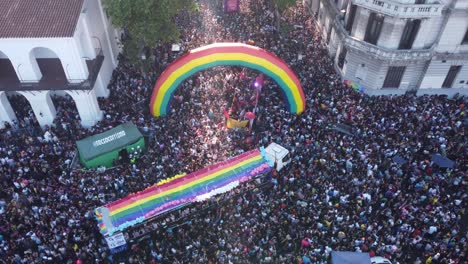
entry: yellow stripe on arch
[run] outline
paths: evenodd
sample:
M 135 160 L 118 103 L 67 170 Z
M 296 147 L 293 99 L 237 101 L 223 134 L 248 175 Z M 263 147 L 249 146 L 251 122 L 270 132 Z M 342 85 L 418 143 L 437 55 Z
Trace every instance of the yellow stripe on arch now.
M 143 199 L 138 200 L 133 203 L 127 205 L 123 207 L 110 211 L 108 215 L 112 216 L 133 207 L 135 207 L 157 198 L 176 192 L 180 191 L 184 189 L 189 188 L 200 183 L 210 180 L 219 176 L 220 175 L 249 163 L 255 161 L 259 160 L 263 158 L 260 154 L 251 158 L 229 167 L 223 169 L 207 176 L 177 187 L 173 189 L 170 189 L 164 192 L 155 194 L 156 195 L 149 196 Z
M 216 61 L 220 60 L 225 61 L 244 61 L 251 64 L 256 64 L 269 70 L 279 76 L 286 84 L 289 88 L 293 97 L 293 99 L 297 105 L 297 109 L 303 109 L 304 107 L 299 91 L 299 87 L 297 87 L 293 81 L 285 71 L 279 67 L 264 58 L 254 56 L 243 53 L 218 53 L 205 56 L 191 61 L 185 64 L 173 72 L 161 86 L 159 89 L 153 105 L 153 112 L 159 115 L 164 97 L 174 82 L 179 79 L 182 75 L 196 67 Z

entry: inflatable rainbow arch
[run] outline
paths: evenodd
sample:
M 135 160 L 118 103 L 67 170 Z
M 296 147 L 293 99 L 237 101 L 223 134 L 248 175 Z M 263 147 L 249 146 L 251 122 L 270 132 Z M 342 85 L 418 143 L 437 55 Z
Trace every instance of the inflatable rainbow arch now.
M 260 174 L 270 171 L 273 163 L 266 155 L 262 147 L 245 153 L 220 163 L 215 164 L 187 175 L 180 175 L 158 183 L 141 192 L 135 193 L 116 201 L 95 209 L 95 214 L 100 231 L 105 236 L 109 236 L 116 232 L 139 223 L 168 211 L 176 209 L 189 203 L 201 201 L 208 199 L 217 194 L 226 192 L 236 187 L 241 183 L 247 181 Z
M 299 80 L 295 74 L 284 61 L 273 54 L 261 48 L 241 43 L 216 43 L 195 49 L 187 53 L 175 61 L 161 74 L 154 87 L 151 99 L 150 110 L 153 116 L 164 116 L 169 112 L 171 99 L 176 88 L 186 79 L 197 72 L 213 67 L 226 65 L 241 66 L 257 70 L 272 78 L 280 87 L 284 95 L 288 105 L 288 110 L 293 113 L 300 114 L 305 110 L 305 97 Z

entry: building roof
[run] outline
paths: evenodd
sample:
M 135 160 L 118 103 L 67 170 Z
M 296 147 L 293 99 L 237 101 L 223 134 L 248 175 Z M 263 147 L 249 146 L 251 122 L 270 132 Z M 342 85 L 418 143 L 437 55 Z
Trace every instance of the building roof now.
M 0 38 L 42 38 L 65 37 L 72 37 L 79 17 L 84 0 L 0 0 Z

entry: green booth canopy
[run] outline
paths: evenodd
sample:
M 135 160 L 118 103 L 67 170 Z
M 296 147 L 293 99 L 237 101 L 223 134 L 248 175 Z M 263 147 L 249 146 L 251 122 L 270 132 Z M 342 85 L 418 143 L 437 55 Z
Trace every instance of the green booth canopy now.
M 128 122 L 105 132 L 77 141 L 77 147 L 79 152 L 81 164 L 88 168 L 95 168 L 101 166 L 110 167 L 113 165 L 113 161 L 117 159 L 121 150 L 126 149 L 129 154 L 132 154 L 135 150 L 139 149 L 143 151 L 145 147 L 145 142 L 143 136 L 138 129 L 132 122 Z

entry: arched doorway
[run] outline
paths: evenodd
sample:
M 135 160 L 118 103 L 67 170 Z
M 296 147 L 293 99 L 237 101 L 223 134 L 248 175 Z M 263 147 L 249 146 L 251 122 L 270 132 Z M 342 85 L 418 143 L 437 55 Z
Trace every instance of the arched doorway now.
M 17 119 L 15 125 L 19 128 L 17 129 L 28 131 L 32 133 L 36 132 L 41 131 L 41 129 L 30 103 L 26 97 L 20 93 L 16 92 L 7 92 L 7 96 L 11 106 L 15 114 Z
M 64 68 L 60 59 L 55 52 L 50 49 L 42 47 L 37 47 L 32 49 L 30 53 L 30 59 L 32 65 L 37 65 L 37 67 L 32 67 L 39 70 L 41 72 L 37 76 L 43 75 L 39 82 L 41 84 L 49 86 L 51 90 L 58 86 L 62 86 L 68 82 L 65 72 Z
M 77 128 L 80 128 L 81 119 L 75 102 L 71 95 L 64 91 L 55 91 L 50 93 L 51 99 L 55 107 L 56 111 L 56 115 L 54 121 L 57 129 L 60 130 L 69 135 L 73 134 Z
M 1 51 L 0 52 L 0 90 L 11 90 L 19 84 L 19 79 L 17 75 L 13 65 L 7 55 Z

